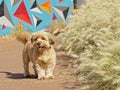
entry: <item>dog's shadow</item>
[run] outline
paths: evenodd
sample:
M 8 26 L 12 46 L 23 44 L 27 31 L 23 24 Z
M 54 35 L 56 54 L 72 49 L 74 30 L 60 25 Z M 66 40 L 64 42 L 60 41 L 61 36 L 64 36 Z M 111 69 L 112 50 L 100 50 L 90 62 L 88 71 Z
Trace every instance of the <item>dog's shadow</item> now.
M 0 71 L 0 73 L 5 73 L 6 74 L 6 78 L 17 79 L 28 79 L 24 77 L 24 74 L 20 73 L 14 73 L 10 72 Z M 32 79 L 36 78 L 32 75 L 30 75 L 34 77 L 28 77 Z

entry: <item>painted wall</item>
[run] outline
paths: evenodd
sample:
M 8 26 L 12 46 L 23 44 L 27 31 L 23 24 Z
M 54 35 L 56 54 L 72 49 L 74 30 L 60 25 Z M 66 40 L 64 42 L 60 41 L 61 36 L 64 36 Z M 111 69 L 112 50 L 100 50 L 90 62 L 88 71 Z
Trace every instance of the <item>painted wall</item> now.
M 11 33 L 13 28 L 16 26 L 21 28 L 22 27 L 31 31 L 32 32 L 36 32 L 43 29 L 47 28 L 52 22 L 52 21 L 57 20 L 67 21 L 72 13 L 73 7 L 73 0 L 0 0 L 0 35 L 6 35 Z

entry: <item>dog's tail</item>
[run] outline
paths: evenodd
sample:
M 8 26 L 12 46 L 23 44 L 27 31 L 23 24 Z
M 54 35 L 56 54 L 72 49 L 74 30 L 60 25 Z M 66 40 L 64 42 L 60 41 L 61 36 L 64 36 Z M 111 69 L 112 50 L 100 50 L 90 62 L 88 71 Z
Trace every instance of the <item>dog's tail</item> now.
M 26 31 L 22 32 L 16 36 L 16 39 L 24 44 L 26 44 L 30 38 L 31 36 L 32 35 L 28 32 L 24 32 Z

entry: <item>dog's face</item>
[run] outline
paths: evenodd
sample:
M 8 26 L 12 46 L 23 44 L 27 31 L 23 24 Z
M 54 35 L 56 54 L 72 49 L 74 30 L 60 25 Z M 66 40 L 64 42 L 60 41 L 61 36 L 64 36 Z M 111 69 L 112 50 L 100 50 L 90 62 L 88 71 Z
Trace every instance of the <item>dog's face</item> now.
M 54 44 L 53 40 L 52 40 L 47 37 L 48 36 L 43 34 L 39 34 L 37 35 L 33 35 L 31 39 L 31 43 L 33 44 L 33 47 L 37 48 L 38 51 L 43 51 L 47 49 L 51 48 L 51 45 Z

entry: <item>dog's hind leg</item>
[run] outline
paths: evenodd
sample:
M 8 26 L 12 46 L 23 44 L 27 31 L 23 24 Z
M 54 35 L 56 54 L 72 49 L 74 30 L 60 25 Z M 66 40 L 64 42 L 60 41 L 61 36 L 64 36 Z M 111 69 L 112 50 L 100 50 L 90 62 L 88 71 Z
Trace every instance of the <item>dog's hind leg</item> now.
M 33 65 L 34 72 L 36 77 L 38 77 L 37 72 L 35 65 Z
M 24 55 L 23 54 L 23 59 L 24 71 L 24 76 L 27 77 L 32 77 L 30 76 L 29 67 L 29 63 L 30 61 L 28 57 Z

